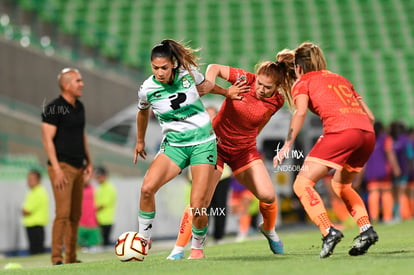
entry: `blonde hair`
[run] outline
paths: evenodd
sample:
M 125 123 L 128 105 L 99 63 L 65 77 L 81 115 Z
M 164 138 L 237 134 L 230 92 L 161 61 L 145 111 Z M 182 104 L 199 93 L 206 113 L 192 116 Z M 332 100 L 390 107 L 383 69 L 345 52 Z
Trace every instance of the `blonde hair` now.
M 295 108 L 291 93 L 291 89 L 296 80 L 296 77 L 294 65 L 295 56 L 294 51 L 288 49 L 284 49 L 276 54 L 276 58 L 277 62 L 285 64 L 285 70 L 281 82 L 279 90 L 283 95 L 288 105 L 290 111 L 293 112 Z
M 296 48 L 295 53 L 295 64 L 298 64 L 302 69 L 304 74 L 305 73 L 312 71 L 326 70 L 327 64 L 322 50 L 316 45 L 310 42 L 304 42 Z
M 265 61 L 256 65 L 256 70 L 255 68 L 256 75 L 263 75 L 270 76 L 274 81 L 276 85 L 278 91 L 281 92 L 288 104 L 290 110 L 293 111 L 294 106 L 290 91 L 293 84 L 296 79 L 293 62 L 294 60 L 294 54 L 292 50 L 285 49 L 276 54 L 276 62 L 269 61 Z

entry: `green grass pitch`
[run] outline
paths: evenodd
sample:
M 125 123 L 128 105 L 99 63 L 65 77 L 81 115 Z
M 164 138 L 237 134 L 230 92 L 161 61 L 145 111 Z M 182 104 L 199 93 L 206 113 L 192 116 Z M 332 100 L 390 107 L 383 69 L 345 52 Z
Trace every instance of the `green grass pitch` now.
M 210 274 L 297 274 L 316 275 L 327 274 L 410 274 L 414 269 L 414 220 L 392 225 L 379 225 L 375 227 L 379 235 L 379 241 L 376 245 L 372 246 L 366 255 L 355 257 L 348 256 L 348 252 L 358 231 L 357 227 L 344 230 L 345 238 L 337 246 L 334 253 L 330 258 L 324 259 L 319 258 L 321 243 L 321 237 L 317 228 L 304 230 L 280 230 L 279 233 L 285 245 L 285 255 L 274 255 L 270 252 L 266 239 L 259 235 L 243 243 L 230 243 L 208 246 L 205 251 L 206 259 L 196 260 L 166 261 L 166 257 L 173 246 L 161 246 L 154 243 L 154 248 L 143 262 L 119 262 L 112 252 L 108 252 L 92 254 L 79 253 L 79 257 L 84 263 L 58 266 L 50 266 L 49 255 L 0 259 L 0 274 L 133 274 Z M 9 262 L 20 263 L 22 269 L 6 270 L 2 269 Z

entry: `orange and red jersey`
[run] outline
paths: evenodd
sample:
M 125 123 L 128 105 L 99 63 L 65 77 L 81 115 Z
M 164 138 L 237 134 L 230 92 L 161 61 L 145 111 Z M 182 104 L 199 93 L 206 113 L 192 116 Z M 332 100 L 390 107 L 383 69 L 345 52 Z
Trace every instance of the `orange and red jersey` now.
M 227 81 L 233 84 L 240 79 L 246 79 L 246 85 L 250 85 L 250 90 L 243 95 L 243 100 L 236 100 L 226 99 L 223 103 L 221 108 L 213 121 L 213 127 L 217 137 L 219 146 L 233 150 L 241 150 L 252 146 L 256 146 L 256 139 L 261 130 L 270 119 L 273 114 L 282 107 L 284 103 L 284 99 L 282 95 L 276 91 L 273 96 L 262 100 L 257 98 L 255 92 L 256 78 L 255 74 L 246 71 L 241 69 L 230 67 L 229 77 Z
M 342 131 L 340 130 L 355 128 L 373 132 L 373 127 L 367 115 L 358 102 L 359 95 L 354 89 L 352 84 L 345 78 L 339 75 L 326 70 L 307 72 L 295 84 L 292 88 L 292 96 L 294 100 L 299 95 L 303 94 L 309 96 L 309 101 L 308 106 L 310 110 L 321 118 L 323 125 L 324 133 Z

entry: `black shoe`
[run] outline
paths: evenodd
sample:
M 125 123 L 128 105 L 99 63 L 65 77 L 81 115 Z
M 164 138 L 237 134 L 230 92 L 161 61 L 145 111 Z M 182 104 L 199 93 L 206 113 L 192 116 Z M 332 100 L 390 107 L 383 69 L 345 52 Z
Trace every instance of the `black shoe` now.
M 56 262 L 52 265 L 63 265 L 63 261 L 59 260 L 59 261 Z
M 365 254 L 368 250 L 371 245 L 375 244 L 378 240 L 378 235 L 374 230 L 372 226 L 369 229 L 363 232 L 354 239 L 355 240 L 356 240 L 349 252 L 349 255 L 353 256 L 357 256 Z
M 332 226 L 329 230 L 329 234 L 322 238 L 323 243 L 322 244 L 322 249 L 320 253 L 320 258 L 326 258 L 332 255 L 335 247 L 341 240 L 344 236 L 341 231 L 338 230 L 333 227 Z

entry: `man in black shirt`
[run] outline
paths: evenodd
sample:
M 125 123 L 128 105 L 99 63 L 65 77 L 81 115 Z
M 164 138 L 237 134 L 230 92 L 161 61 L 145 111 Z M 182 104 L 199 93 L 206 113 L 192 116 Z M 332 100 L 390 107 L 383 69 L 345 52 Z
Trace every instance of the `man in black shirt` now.
M 61 95 L 44 107 L 42 114 L 42 122 L 41 127 L 42 131 L 43 143 L 48 159 L 48 173 L 51 181 L 55 202 L 55 216 L 52 231 L 52 251 L 51 259 L 53 264 L 63 264 L 62 248 L 64 243 L 65 249 L 65 263 L 73 263 L 78 262 L 76 255 L 76 249 L 78 229 L 78 225 L 81 214 L 81 210 L 83 189 L 83 173 L 92 173 L 92 165 L 87 144 L 87 139 L 84 131 L 85 125 L 85 116 L 84 105 L 77 99 L 82 95 L 82 91 L 84 84 L 81 75 L 77 69 L 67 68 L 62 70 L 58 77 L 58 83 L 61 91 Z

